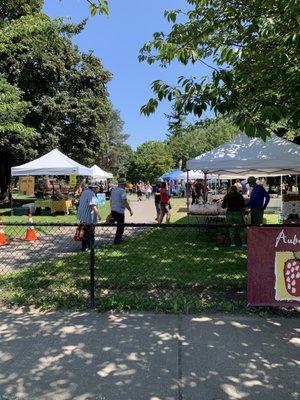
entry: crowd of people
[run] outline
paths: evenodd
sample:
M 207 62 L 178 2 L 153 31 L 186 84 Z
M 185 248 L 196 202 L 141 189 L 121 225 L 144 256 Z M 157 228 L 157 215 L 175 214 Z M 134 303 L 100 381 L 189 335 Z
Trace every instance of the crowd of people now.
M 134 190 L 136 191 L 138 201 L 142 201 L 144 195 L 147 200 L 149 200 L 150 199 L 153 189 L 151 184 L 149 182 L 145 183 L 141 182 L 139 182 L 135 185 L 132 185 Z
M 139 182 L 136 184 L 129 183 L 124 179 L 119 179 L 118 184 L 114 184 L 111 182 L 103 184 L 90 184 L 85 187 L 79 186 L 75 189 L 75 193 L 79 197 L 78 218 L 84 225 L 84 231 L 82 245 L 83 250 L 89 249 L 90 245 L 92 227 L 99 219 L 96 193 L 99 192 L 105 193 L 110 200 L 111 212 L 106 222 L 121 224 L 125 223 L 125 208 L 129 211 L 130 215 L 133 215 L 127 196 L 136 194 L 138 202 L 152 198 L 154 199 L 155 212 L 155 219 L 160 225 L 164 220 L 169 224 L 171 217 L 171 205 L 172 189 L 167 182 L 159 179 L 152 185 L 148 182 Z M 231 225 L 235 224 L 243 224 L 245 220 L 245 215 L 251 216 L 251 223 L 255 225 L 262 225 L 264 212 L 270 201 L 267 184 L 265 179 L 258 180 L 252 176 L 245 180 L 241 181 L 237 178 L 233 184 L 228 187 L 222 201 L 222 206 L 226 211 L 226 220 L 231 226 L 229 230 L 230 242 L 230 246 L 235 246 L 235 237 L 238 230 Z M 190 180 L 185 185 L 185 191 L 191 196 L 191 204 L 206 203 L 209 191 L 211 190 L 209 184 L 202 179 Z M 123 225 L 118 225 L 115 236 L 114 244 L 121 243 L 124 230 Z M 246 230 L 239 227 L 238 232 L 243 245 L 246 245 Z M 286 191 L 291 190 L 293 186 L 286 186 L 286 182 L 283 183 Z
M 96 194 L 100 191 L 99 185 L 91 183 L 87 185 L 83 188 L 83 186 L 78 187 L 79 200 L 77 213 L 77 217 L 81 224 L 83 229 L 82 244 L 82 251 L 90 250 L 94 229 L 94 225 L 101 219 L 97 205 L 98 201 Z M 109 193 L 111 211 L 106 221 L 113 224 L 116 223 L 118 224 L 113 244 L 117 245 L 123 241 L 123 237 L 125 217 L 125 209 L 127 209 L 132 217 L 133 213 L 127 197 L 128 191 L 131 195 L 133 188 L 127 184 L 126 179 L 120 178 L 117 185 L 113 184 L 109 185 Z M 163 222 L 164 217 L 166 217 L 166 223 L 170 222 L 171 213 L 170 194 L 169 194 L 167 182 L 161 182 L 159 179 L 153 187 L 148 183 L 144 184 L 140 183 L 136 185 L 136 191 L 139 202 L 144 194 L 146 199 L 150 199 L 153 192 L 156 212 L 156 216 L 155 220 L 159 223 Z
M 88 184 L 80 195 L 77 213 L 77 217 L 83 227 L 82 246 L 82 251 L 90 250 L 92 243 L 92 239 L 94 235 L 94 226 L 101 219 L 99 213 L 98 206 L 98 200 L 96 195 L 99 190 L 99 184 Z M 119 179 L 118 184 L 111 186 L 110 195 L 110 205 L 111 211 L 108 217 L 107 222 L 120 224 L 124 224 L 125 220 L 125 208 L 129 211 L 131 216 L 133 215 L 132 210 L 127 199 L 127 193 L 125 189 L 126 181 L 125 179 Z M 121 243 L 124 230 L 124 226 L 118 224 L 113 244 L 117 244 Z
M 246 200 L 242 193 L 242 189 L 240 186 L 240 182 L 238 181 L 230 187 L 228 192 L 223 199 L 222 206 L 226 211 L 226 221 L 230 224 L 237 224 L 239 225 L 244 224 L 245 216 L 250 213 L 251 219 L 251 224 L 255 225 L 259 225 L 263 224 L 263 219 L 264 211 L 268 205 L 270 200 L 270 196 L 265 189 L 262 184 L 259 184 L 254 176 L 250 176 L 247 181 L 248 189 L 250 193 L 249 198 Z M 235 247 L 235 235 L 239 235 L 243 246 L 246 246 L 246 232 L 245 228 L 231 226 L 229 229 L 230 242 L 230 246 Z

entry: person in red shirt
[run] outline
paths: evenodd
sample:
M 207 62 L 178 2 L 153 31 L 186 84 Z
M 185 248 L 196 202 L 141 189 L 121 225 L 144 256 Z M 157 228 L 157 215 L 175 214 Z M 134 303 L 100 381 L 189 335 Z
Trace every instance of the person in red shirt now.
M 167 182 L 163 182 L 161 186 L 160 193 L 160 213 L 158 221 L 159 224 L 162 223 L 164 217 L 166 214 L 166 222 L 169 223 L 170 221 L 171 214 L 170 211 L 171 208 L 170 203 L 170 197 L 168 193 Z

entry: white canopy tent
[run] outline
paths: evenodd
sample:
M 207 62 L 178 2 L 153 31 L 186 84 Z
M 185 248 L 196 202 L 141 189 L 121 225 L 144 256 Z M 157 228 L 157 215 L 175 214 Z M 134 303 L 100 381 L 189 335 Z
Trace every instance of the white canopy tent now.
M 27 176 L 50 175 L 72 175 L 91 176 L 92 174 L 91 169 L 84 166 L 78 163 L 62 153 L 57 149 L 55 149 L 41 157 L 20 166 L 14 167 L 11 168 L 11 176 Z
M 202 171 L 198 171 L 197 170 L 193 171 L 184 172 L 178 176 L 178 180 L 182 180 L 187 181 L 189 179 L 204 179 L 204 173 Z
M 227 142 L 220 146 L 193 159 L 187 161 L 187 168 L 190 170 L 200 170 L 223 177 L 245 177 L 250 175 L 259 176 L 275 176 L 293 174 L 300 174 L 300 146 L 274 135 L 268 138 L 264 141 L 258 138 L 250 138 L 244 134 L 240 134 L 232 140 Z
M 193 171 L 188 171 L 184 172 L 177 177 L 178 180 L 182 180 L 186 181 L 189 179 L 204 179 L 205 177 L 204 173 L 202 171 L 192 170 Z M 207 179 L 216 179 L 219 177 L 211 175 L 207 175 Z
M 113 178 L 113 174 L 105 171 L 101 169 L 101 168 L 96 165 L 94 165 L 90 168 L 92 173 L 91 175 L 93 179 L 106 180 L 112 178 Z

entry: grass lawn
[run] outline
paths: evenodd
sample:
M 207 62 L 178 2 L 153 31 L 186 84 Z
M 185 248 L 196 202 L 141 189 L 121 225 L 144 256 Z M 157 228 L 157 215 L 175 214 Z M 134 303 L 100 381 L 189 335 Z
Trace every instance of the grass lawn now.
M 201 233 L 198 228 L 168 228 L 163 226 L 158 228 L 143 229 L 119 246 L 103 245 L 96 252 L 95 268 L 96 272 L 96 308 L 100 311 L 115 310 L 131 310 L 169 312 L 243 312 L 264 312 L 268 309 L 248 309 L 246 302 L 246 276 L 247 254 L 243 248 L 230 248 L 216 244 L 216 229 Z M 0 302 L 5 304 L 30 305 L 46 308 L 66 308 L 85 309 L 88 302 L 89 276 L 89 254 L 83 253 L 49 262 L 40 263 L 29 268 L 25 268 L 0 276 Z M 172 222 L 187 223 L 187 218 L 184 212 L 185 200 L 173 198 L 172 203 Z M 109 210 L 108 204 L 99 211 L 104 219 Z M 65 221 L 76 216 L 59 216 Z M 190 217 L 190 223 L 196 222 Z M 107 230 L 115 230 L 112 226 Z
M 228 248 L 221 248 L 213 244 L 211 235 L 203 237 L 199 235 L 198 229 L 184 228 L 153 228 L 136 235 L 130 240 L 117 247 L 106 245 L 96 251 L 96 308 L 101 311 L 112 309 L 123 310 L 148 310 L 170 312 L 185 312 L 211 310 L 224 310 L 233 311 L 245 308 L 246 270 L 246 254 L 242 249 L 232 250 Z M 10 273 L 0 277 L 0 301 L 7 304 L 32 304 L 47 308 L 52 307 L 83 308 L 87 305 L 89 281 L 88 254 L 78 254 L 78 255 L 42 264 Z

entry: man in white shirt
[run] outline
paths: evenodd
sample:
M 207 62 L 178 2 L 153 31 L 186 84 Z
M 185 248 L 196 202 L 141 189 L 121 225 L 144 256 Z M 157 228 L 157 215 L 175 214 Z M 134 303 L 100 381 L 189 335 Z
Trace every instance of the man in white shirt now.
M 125 190 L 126 179 L 122 178 L 118 180 L 118 186 L 113 188 L 111 192 L 110 202 L 111 208 L 111 213 L 112 217 L 110 221 L 122 224 L 125 222 L 125 207 L 129 211 L 131 216 L 133 215 L 132 211 L 127 199 L 127 194 Z M 118 244 L 122 242 L 122 237 L 124 230 L 124 226 L 118 226 L 113 244 Z

